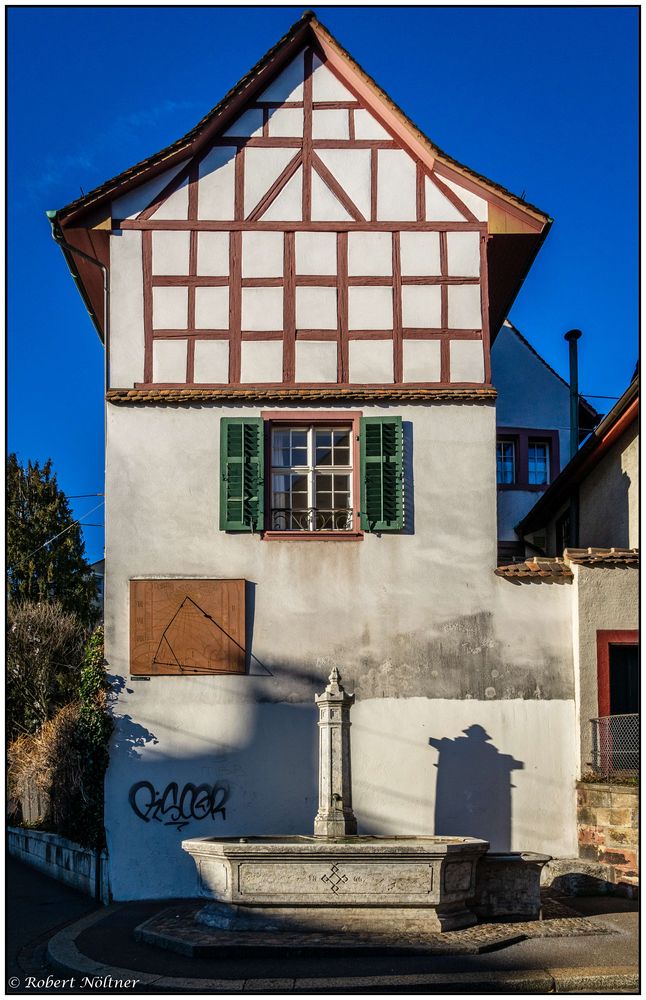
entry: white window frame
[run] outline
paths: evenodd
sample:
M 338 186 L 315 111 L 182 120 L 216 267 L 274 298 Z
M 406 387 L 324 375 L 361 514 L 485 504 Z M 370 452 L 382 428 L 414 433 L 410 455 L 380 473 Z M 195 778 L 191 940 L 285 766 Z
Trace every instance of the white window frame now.
M 352 424 L 331 424 L 313 421 L 312 423 L 288 423 L 272 424 L 270 431 L 270 488 L 269 493 L 271 530 L 299 533 L 306 531 L 332 531 L 342 533 L 355 530 L 354 497 L 354 465 L 353 428 Z M 274 490 L 274 475 L 305 475 L 307 479 L 307 511 L 316 511 L 315 482 L 317 474 L 344 475 L 348 477 L 348 503 L 349 519 L 346 527 L 338 528 L 333 525 L 320 529 L 311 526 L 314 518 L 310 516 L 310 525 L 306 528 L 283 527 L 275 528 L 273 524 L 274 511 L 284 509 L 276 506 L 274 500 L 276 492 L 285 492 Z M 307 435 L 307 465 L 277 466 L 273 465 L 274 447 L 274 433 L 287 431 L 305 431 Z M 349 462 L 347 466 L 328 465 L 319 467 L 315 463 L 315 434 L 323 431 L 331 433 L 344 431 L 348 433 Z M 332 486 L 332 496 L 334 496 L 334 480 Z M 290 439 L 290 459 L 292 448 Z M 329 512 L 333 514 L 335 507 Z

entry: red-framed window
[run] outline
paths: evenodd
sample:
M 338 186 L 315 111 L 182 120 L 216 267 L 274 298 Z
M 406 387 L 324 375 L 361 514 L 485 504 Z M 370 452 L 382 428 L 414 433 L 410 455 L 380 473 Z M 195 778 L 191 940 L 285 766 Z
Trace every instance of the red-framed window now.
M 509 427 L 499 429 L 497 436 L 496 466 L 498 490 L 544 491 L 557 475 L 560 467 L 559 435 L 557 431 Z
M 265 539 L 311 540 L 359 540 L 364 536 L 360 526 L 360 429 L 362 413 L 356 411 L 308 412 L 263 411 L 261 415 L 264 425 L 265 467 L 268 473 L 265 478 Z

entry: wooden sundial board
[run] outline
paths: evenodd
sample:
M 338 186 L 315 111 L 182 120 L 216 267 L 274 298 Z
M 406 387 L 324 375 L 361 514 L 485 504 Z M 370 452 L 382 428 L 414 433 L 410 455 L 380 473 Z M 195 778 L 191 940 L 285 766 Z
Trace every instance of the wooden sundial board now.
M 143 579 L 130 581 L 130 671 L 132 675 L 148 675 L 224 673 L 245 673 L 245 580 L 183 579 Z

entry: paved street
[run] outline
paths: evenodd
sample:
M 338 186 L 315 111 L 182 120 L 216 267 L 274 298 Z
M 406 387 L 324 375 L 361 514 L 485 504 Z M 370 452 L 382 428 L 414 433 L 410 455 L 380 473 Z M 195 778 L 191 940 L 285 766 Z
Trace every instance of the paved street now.
M 551 974 L 568 975 L 570 987 L 559 991 L 572 992 L 577 974 L 584 976 L 581 992 L 591 992 L 584 979 L 602 968 L 609 974 L 637 964 L 637 904 L 623 899 L 593 898 L 568 901 L 581 913 L 612 933 L 590 936 L 528 940 L 488 954 L 444 956 L 394 955 L 375 950 L 368 954 L 325 955 L 281 954 L 232 955 L 216 959 L 193 959 L 134 942 L 133 927 L 163 907 L 163 902 L 128 904 L 99 909 L 92 900 L 9 857 L 7 868 L 8 908 L 7 976 L 20 979 L 20 986 L 8 988 L 8 994 L 38 995 L 97 991 L 77 988 L 83 977 L 76 973 L 76 989 L 30 986 L 29 976 L 45 981 L 48 974 L 61 980 L 75 973 L 49 970 L 45 963 L 46 941 L 67 926 L 86 973 L 119 978 L 119 969 L 133 970 L 142 978 L 134 989 L 105 988 L 97 992 L 105 994 L 145 993 L 222 992 L 421 993 L 545 992 Z M 75 930 L 76 922 L 96 912 L 96 920 L 83 929 Z M 496 977 L 520 977 L 515 986 L 506 989 Z M 492 976 L 495 982 L 488 991 L 482 984 Z M 432 983 L 439 976 L 443 985 Z
M 27 975 L 47 975 L 44 963 L 44 952 L 47 941 L 58 930 L 66 925 L 79 919 L 97 908 L 97 904 L 91 899 L 13 858 L 8 856 L 6 863 L 7 920 L 6 929 L 6 978 L 16 977 L 23 981 Z M 22 991 L 9 989 L 9 993 Z

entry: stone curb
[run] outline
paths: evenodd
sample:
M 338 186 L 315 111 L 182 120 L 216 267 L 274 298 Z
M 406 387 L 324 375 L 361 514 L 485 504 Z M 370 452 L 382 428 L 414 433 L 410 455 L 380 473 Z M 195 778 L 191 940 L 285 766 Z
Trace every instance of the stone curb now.
M 82 954 L 76 944 L 77 936 L 110 913 L 122 908 L 116 904 L 96 911 L 58 932 L 49 942 L 47 948 L 48 963 L 55 969 L 67 973 L 76 973 L 92 978 L 120 980 L 136 980 L 138 986 L 149 987 L 164 993 L 190 992 L 201 993 L 294 993 L 365 992 L 372 988 L 385 990 L 391 987 L 424 987 L 433 992 L 470 993 L 502 991 L 520 993 L 612 992 L 637 993 L 639 989 L 639 972 L 636 966 L 539 969 L 516 971 L 313 978 L 243 979 L 232 980 L 168 977 L 99 963 Z

